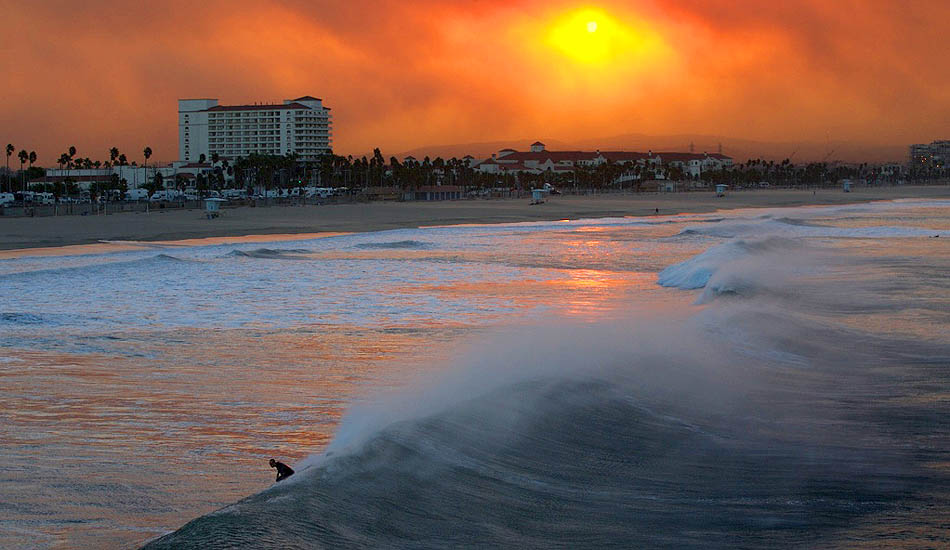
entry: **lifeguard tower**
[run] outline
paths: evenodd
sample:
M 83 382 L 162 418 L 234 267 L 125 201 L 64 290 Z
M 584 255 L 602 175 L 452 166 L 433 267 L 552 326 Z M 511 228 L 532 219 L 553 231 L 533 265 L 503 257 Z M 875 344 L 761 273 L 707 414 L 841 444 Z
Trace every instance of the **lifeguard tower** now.
M 549 189 L 532 189 L 532 205 L 541 204 L 545 202 L 544 199 L 545 195 L 549 193 Z
M 216 198 L 213 197 L 204 199 L 205 211 L 207 219 L 211 219 L 216 218 L 220 215 L 220 207 L 222 203 L 226 202 L 226 199 Z
M 723 184 L 717 184 L 715 188 L 717 197 L 724 197 L 726 193 L 727 185 Z

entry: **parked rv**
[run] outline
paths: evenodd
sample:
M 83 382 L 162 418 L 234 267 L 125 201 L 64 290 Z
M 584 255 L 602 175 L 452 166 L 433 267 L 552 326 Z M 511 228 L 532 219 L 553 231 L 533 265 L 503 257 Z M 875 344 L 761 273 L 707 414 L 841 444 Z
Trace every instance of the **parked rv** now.
M 245 189 L 223 189 L 222 194 L 223 198 L 230 199 L 243 199 L 247 197 L 247 193 Z
M 53 193 L 47 192 L 39 192 L 34 194 L 33 200 L 34 204 L 47 205 L 52 205 L 56 203 L 56 199 Z
M 131 201 L 149 200 L 148 189 L 137 188 L 135 189 L 131 189 L 125 192 L 124 197 L 126 201 Z
M 160 202 L 165 201 L 169 202 L 179 200 L 181 195 L 177 190 L 159 190 L 152 194 L 152 196 L 148 199 L 152 202 Z

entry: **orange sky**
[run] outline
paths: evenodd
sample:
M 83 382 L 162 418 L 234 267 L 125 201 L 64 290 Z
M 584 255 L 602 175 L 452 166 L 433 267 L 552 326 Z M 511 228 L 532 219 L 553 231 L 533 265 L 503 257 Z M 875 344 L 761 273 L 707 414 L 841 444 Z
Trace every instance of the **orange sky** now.
M 538 138 L 567 141 L 625 134 L 710 134 L 770 141 L 853 140 L 879 144 L 901 144 L 950 137 L 950 42 L 946 38 L 950 4 L 945 0 L 784 0 L 780 2 L 725 0 L 664 0 L 580 2 L 518 0 L 333 2 L 303 0 L 263 3 L 239 0 L 135 3 L 102 0 L 17 2 L 0 0 L 4 32 L 0 44 L 0 141 L 38 152 L 41 164 L 50 164 L 70 145 L 77 145 L 79 155 L 103 159 L 113 144 L 139 162 L 143 146 L 151 145 L 158 160 L 177 158 L 176 98 L 217 97 L 224 103 L 268 102 L 312 93 L 333 109 L 336 153 L 361 154 L 379 145 L 386 155 L 431 144 Z M 590 34 L 586 25 L 595 19 L 598 29 Z

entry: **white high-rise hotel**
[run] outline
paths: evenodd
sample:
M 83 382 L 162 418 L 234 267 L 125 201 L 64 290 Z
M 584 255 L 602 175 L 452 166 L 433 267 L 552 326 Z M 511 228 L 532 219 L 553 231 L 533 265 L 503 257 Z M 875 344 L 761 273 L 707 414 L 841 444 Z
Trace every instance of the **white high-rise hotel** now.
M 329 107 L 323 106 L 320 98 L 305 96 L 291 100 L 285 100 L 283 104 L 249 105 L 218 105 L 218 99 L 179 99 L 179 160 L 185 162 L 197 162 L 202 154 L 209 160 L 215 152 L 222 158 L 233 159 L 253 153 L 281 155 L 295 152 L 301 161 L 314 161 L 322 154 L 330 152 L 332 139 L 332 118 Z

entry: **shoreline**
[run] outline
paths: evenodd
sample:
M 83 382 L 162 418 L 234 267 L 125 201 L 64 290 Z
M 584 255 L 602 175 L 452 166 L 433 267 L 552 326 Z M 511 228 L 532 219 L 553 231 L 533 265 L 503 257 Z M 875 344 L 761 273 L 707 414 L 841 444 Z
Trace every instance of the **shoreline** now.
M 582 196 L 562 195 L 549 198 L 544 204 L 531 206 L 528 198 L 513 199 L 352 203 L 327 205 L 250 207 L 224 209 L 221 217 L 209 221 L 199 209 L 153 211 L 149 213 L 121 213 L 102 216 L 70 216 L 31 218 L 0 218 L 0 259 L 17 256 L 55 254 L 52 249 L 97 245 L 104 251 L 137 248 L 151 244 L 165 246 L 223 242 L 295 240 L 312 236 L 448 225 L 509 223 L 589 218 L 636 216 L 669 215 L 752 208 L 821 206 L 901 199 L 950 199 L 950 185 L 860 188 L 844 194 L 841 190 L 794 190 L 780 189 L 732 191 L 720 199 L 711 192 L 588 195 Z

